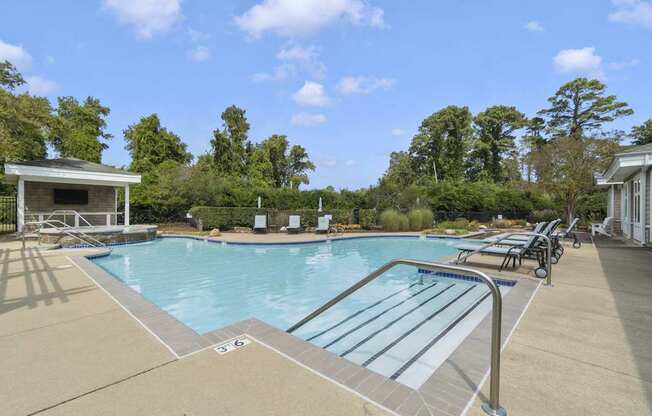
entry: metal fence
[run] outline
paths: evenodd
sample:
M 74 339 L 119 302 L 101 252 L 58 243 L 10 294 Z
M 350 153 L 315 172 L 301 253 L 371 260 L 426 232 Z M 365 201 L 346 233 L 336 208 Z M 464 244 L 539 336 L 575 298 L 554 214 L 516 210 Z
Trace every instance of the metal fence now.
M 0 233 L 11 233 L 16 232 L 17 213 L 16 204 L 16 198 L 12 196 L 0 196 Z
M 508 211 L 495 212 L 483 211 L 443 211 L 439 210 L 434 212 L 435 221 L 452 221 L 459 218 L 464 218 L 470 221 L 488 222 L 492 221 L 500 216 L 505 219 L 528 219 L 531 213 L 530 212 Z

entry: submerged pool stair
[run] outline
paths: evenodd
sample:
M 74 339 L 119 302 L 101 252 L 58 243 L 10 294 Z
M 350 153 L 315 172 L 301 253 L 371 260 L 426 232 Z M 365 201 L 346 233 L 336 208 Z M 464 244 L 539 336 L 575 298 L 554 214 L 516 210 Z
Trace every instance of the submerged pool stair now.
M 429 278 L 423 279 L 374 302 L 315 334 L 310 333 L 311 325 L 307 325 L 298 335 L 310 342 L 391 379 L 396 379 L 438 342 L 458 323 L 491 294 L 483 284 L 465 282 L 455 283 L 447 279 L 438 280 L 436 274 Z M 313 321 L 316 326 L 321 322 L 328 322 L 337 311 L 333 310 L 322 315 L 319 320 Z

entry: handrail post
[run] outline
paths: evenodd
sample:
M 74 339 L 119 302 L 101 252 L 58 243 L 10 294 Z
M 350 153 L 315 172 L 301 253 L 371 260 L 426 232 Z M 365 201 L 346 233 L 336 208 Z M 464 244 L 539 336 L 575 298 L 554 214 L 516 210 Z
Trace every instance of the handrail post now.
M 480 278 L 489 288 L 492 298 L 492 328 L 490 370 L 490 397 L 488 402 L 482 404 L 483 411 L 491 416 L 506 416 L 506 410 L 500 406 L 499 398 L 500 384 L 500 360 L 501 348 L 502 298 L 499 287 L 487 274 L 471 268 L 448 264 L 400 259 L 396 259 L 380 267 L 323 305 L 289 328 L 286 332 L 292 333 L 336 304 L 356 291 L 394 267 L 400 265 L 405 265 L 437 271 L 442 269 L 470 273 Z

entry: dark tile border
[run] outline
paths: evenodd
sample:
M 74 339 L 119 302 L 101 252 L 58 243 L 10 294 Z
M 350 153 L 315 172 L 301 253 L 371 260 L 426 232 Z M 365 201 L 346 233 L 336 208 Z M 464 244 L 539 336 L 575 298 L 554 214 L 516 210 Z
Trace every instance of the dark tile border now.
M 69 259 L 119 303 L 152 334 L 168 347 L 173 354 L 179 358 L 198 352 L 238 336 L 247 335 L 299 364 L 397 415 L 404 416 L 440 415 L 447 416 L 459 416 L 475 396 L 489 368 L 491 314 L 487 315 L 438 369 L 416 390 L 362 367 L 323 349 L 254 318 L 240 321 L 231 325 L 200 335 L 149 301 L 87 258 L 105 256 L 106 251 L 86 256 L 73 256 Z M 532 279 L 520 278 L 503 299 L 502 341 L 504 345 L 541 282 Z M 185 238 L 206 239 L 198 237 Z

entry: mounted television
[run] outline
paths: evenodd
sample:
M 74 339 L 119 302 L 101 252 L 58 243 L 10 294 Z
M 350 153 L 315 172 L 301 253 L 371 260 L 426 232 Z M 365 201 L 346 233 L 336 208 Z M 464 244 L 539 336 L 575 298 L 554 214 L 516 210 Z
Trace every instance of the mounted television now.
M 61 205 L 88 205 L 88 190 L 68 189 L 54 189 L 54 203 Z

